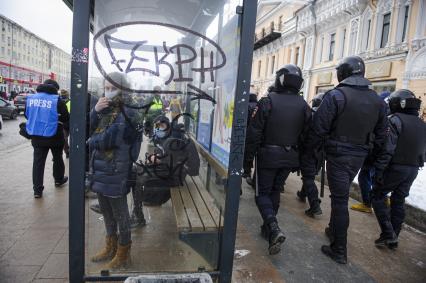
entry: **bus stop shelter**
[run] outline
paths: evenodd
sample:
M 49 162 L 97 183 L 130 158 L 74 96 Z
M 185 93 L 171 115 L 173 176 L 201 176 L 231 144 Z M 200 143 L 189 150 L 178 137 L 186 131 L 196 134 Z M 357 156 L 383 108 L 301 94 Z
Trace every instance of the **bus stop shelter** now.
M 125 0 L 120 1 L 108 0 L 63 0 L 73 11 L 73 32 L 71 78 L 71 98 L 72 104 L 70 128 L 71 139 L 69 213 L 69 277 L 71 282 L 124 280 L 138 276 L 168 276 L 172 278 L 187 278 L 178 282 L 195 282 L 190 279 L 207 274 L 219 282 L 231 282 L 241 182 L 244 149 L 257 1 L 253 0 L 222 0 L 218 1 L 200 0 L 153 0 L 147 1 Z M 145 228 L 132 232 L 132 264 L 125 269 L 109 270 L 102 265 L 90 263 L 90 255 L 101 246 L 104 237 L 103 218 L 88 209 L 89 201 L 85 199 L 86 176 L 91 167 L 85 165 L 91 154 L 86 152 L 86 142 L 89 137 L 87 114 L 92 106 L 88 101 L 88 93 L 97 98 L 103 96 L 105 84 L 113 85 L 128 97 L 130 101 L 123 105 L 136 112 L 147 113 L 150 106 L 143 102 L 157 94 L 165 100 L 172 98 L 181 100 L 184 114 L 175 122 L 184 125 L 185 134 L 195 145 L 200 161 L 198 174 L 188 176 L 178 185 L 169 186 L 170 200 L 160 206 L 144 207 L 148 222 Z M 124 75 L 129 81 L 125 84 L 116 80 L 116 73 Z M 142 145 L 141 155 L 149 148 Z M 149 143 L 149 138 L 144 136 L 144 144 Z

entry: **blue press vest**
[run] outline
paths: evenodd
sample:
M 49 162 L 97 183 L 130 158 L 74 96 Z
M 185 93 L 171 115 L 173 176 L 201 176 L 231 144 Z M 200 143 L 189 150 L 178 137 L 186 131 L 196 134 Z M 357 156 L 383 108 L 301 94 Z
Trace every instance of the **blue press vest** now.
M 58 115 L 57 108 L 58 100 L 59 96 L 43 93 L 36 93 L 38 94 L 31 95 L 27 97 L 26 106 L 26 115 L 28 120 L 26 124 L 26 129 L 29 135 L 39 136 L 46 137 L 51 137 L 55 135 L 57 131 L 58 121 Z

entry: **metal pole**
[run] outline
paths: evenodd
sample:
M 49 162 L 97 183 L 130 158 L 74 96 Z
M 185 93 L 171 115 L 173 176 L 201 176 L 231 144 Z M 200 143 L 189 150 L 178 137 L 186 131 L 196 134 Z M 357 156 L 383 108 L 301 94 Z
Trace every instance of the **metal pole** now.
M 240 15 L 239 20 L 239 26 L 241 34 L 240 49 L 238 67 L 237 82 L 233 116 L 233 121 L 228 172 L 228 181 L 226 191 L 226 196 L 224 224 L 219 267 L 221 283 L 231 282 L 237 224 L 243 160 L 246 130 L 247 112 L 249 97 L 249 91 L 252 63 L 257 4 L 257 0 L 244 0 L 244 5 L 242 9 L 238 6 L 237 11 Z
M 73 0 L 73 27 L 71 77 L 71 97 L 72 105 L 70 123 L 70 170 L 69 199 L 69 278 L 72 283 L 81 283 L 84 279 L 85 258 L 84 254 L 85 238 L 84 192 L 85 176 L 85 159 L 86 149 L 85 145 L 86 135 L 86 119 L 87 97 L 89 31 L 90 7 L 90 1 L 86 0 Z

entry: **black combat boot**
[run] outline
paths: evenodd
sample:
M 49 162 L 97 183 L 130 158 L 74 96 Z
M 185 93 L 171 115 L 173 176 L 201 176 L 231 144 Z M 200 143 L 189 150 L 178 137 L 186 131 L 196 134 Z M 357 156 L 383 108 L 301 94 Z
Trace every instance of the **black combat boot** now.
M 379 248 L 384 247 L 388 247 L 392 249 L 397 247 L 398 243 L 398 237 L 396 233 L 394 232 L 392 224 L 389 220 L 381 215 L 376 215 L 377 219 L 379 220 L 379 224 L 382 231 L 379 238 L 375 241 L 375 246 Z
M 280 252 L 281 248 L 281 246 L 284 242 L 286 238 L 278 225 L 277 220 L 273 221 L 268 224 L 269 232 L 269 246 L 268 250 L 270 255 L 274 255 Z
M 387 247 L 390 249 L 396 249 L 398 246 L 398 238 L 396 234 L 394 233 L 390 236 L 384 235 L 386 234 L 381 233 L 380 237 L 376 240 L 375 239 L 375 243 L 376 247 L 380 248 L 383 247 Z
M 309 209 L 305 211 L 305 213 L 306 215 L 311 217 L 314 218 L 315 216 L 322 215 L 322 211 L 320 207 L 320 201 L 318 200 L 312 203 Z
M 334 247 L 326 245 L 325 245 L 321 247 L 321 251 L 326 255 L 336 262 L 340 264 L 347 264 L 347 259 L 346 250 L 343 246 L 339 246 L 335 245 Z

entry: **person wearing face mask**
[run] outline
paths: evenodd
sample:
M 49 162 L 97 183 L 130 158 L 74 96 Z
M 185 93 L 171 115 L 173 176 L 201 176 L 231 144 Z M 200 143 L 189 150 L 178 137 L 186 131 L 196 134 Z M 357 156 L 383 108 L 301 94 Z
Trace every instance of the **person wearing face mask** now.
M 139 205 L 135 205 L 135 209 L 141 209 L 143 203 L 151 205 L 160 205 L 166 202 L 170 197 L 170 188 L 181 184 L 187 175 L 194 176 L 198 175 L 200 160 L 194 143 L 185 133 L 181 124 L 170 123 L 170 120 L 164 116 L 160 116 L 154 121 L 153 142 L 155 146 L 154 153 L 146 155 L 145 165 L 138 168 L 138 176 L 136 184 L 139 199 L 138 201 Z
M 90 156 L 89 178 L 91 190 L 97 194 L 101 212 L 103 214 L 106 231 L 106 242 L 104 248 L 91 258 L 92 262 L 110 261 L 106 267 L 108 269 L 115 269 L 128 266 L 130 262 L 131 234 L 130 229 L 130 218 L 127 201 L 127 195 L 130 191 L 133 161 L 138 158 L 141 142 L 141 135 L 134 135 L 134 127 L 130 122 L 135 115 L 134 111 L 123 106 L 125 95 L 117 86 L 106 79 L 104 85 L 104 96 L 100 98 L 90 114 L 91 128 L 91 135 L 88 141 Z M 120 87 L 129 88 L 129 83 L 125 75 L 121 73 L 112 73 L 107 76 L 115 83 L 120 82 Z

